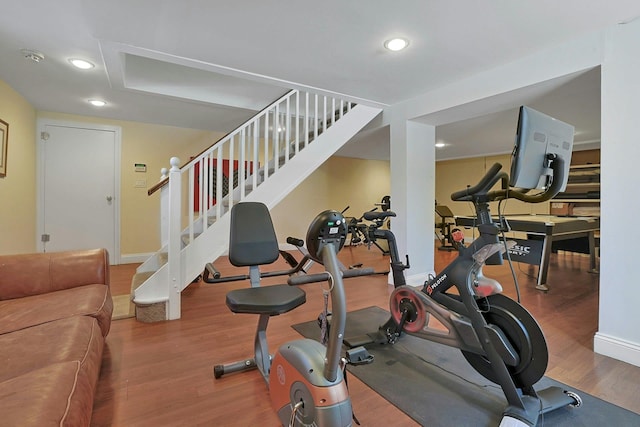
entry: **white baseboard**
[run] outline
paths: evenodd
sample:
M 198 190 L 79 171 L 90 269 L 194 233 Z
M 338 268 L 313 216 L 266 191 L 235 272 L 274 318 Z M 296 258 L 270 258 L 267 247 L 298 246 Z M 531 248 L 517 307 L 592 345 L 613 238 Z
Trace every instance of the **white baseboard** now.
M 145 261 L 155 253 L 139 253 L 137 254 L 121 254 L 120 259 L 120 264 L 141 263 Z
M 121 254 L 120 259 L 120 264 L 140 263 L 144 262 L 153 255 L 156 253 L 135 253 L 133 254 Z M 293 245 L 289 244 L 280 244 L 278 249 L 285 250 L 294 250 L 297 248 Z M 224 255 L 226 256 L 228 251 L 225 251 Z
M 594 337 L 594 352 L 600 354 L 635 365 L 640 367 L 640 345 L 636 343 L 624 340 L 619 338 L 597 332 Z

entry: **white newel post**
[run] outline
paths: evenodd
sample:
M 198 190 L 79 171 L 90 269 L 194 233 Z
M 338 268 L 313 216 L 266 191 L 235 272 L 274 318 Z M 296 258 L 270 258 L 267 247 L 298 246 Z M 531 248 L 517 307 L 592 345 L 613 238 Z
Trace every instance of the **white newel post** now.
M 182 282 L 181 247 L 181 191 L 182 187 L 181 178 L 181 172 L 179 167 L 180 161 L 176 156 L 170 159 L 171 168 L 169 174 L 169 198 L 168 220 L 169 224 L 168 243 L 168 287 L 167 291 L 169 296 L 167 314 L 169 320 L 179 319 L 181 314 L 180 309 L 180 291 Z
M 161 188 L 160 193 L 160 237 L 161 247 L 165 247 L 168 243 L 169 225 L 169 187 L 170 186 L 166 185 Z M 168 168 L 161 168 L 161 173 L 160 182 L 168 177 Z

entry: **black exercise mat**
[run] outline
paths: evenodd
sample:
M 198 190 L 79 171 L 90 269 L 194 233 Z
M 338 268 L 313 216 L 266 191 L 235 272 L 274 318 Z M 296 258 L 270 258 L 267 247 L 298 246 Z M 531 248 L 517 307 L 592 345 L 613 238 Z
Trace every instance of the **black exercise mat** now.
M 364 345 L 374 357 L 374 363 L 347 367 L 350 372 L 397 407 L 423 426 L 435 427 L 440 426 L 498 426 L 507 402 L 500 388 L 477 373 L 466 361 L 459 350 L 404 334 L 395 345 L 372 343 Z M 539 419 L 538 426 L 565 426 L 569 427 L 614 426 L 640 426 L 640 415 L 614 405 L 544 376 L 534 387 L 538 390 L 554 385 L 576 393 L 582 398 L 583 404 L 580 408 L 565 407 L 544 415 Z M 374 334 L 378 327 L 389 318 L 389 313 L 378 307 L 371 307 L 348 313 L 345 339 L 356 341 L 369 333 Z M 307 338 L 318 339 L 320 334 L 317 319 L 292 326 L 296 331 Z

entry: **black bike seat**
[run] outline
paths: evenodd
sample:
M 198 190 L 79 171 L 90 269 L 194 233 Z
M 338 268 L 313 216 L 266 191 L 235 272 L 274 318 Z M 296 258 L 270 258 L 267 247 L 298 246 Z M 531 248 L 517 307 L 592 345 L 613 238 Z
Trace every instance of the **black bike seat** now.
M 364 213 L 363 218 L 366 220 L 370 221 L 383 220 L 388 217 L 394 217 L 396 216 L 395 212 L 391 211 L 385 211 L 381 212 L 373 211 L 369 211 Z

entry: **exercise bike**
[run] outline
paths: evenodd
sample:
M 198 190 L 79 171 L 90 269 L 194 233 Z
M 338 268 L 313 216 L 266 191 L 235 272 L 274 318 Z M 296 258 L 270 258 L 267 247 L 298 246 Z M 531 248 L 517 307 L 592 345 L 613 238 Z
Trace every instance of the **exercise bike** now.
M 324 265 L 326 269 L 326 279 L 330 284 L 331 303 L 333 312 L 333 324 L 326 347 L 317 341 L 310 339 L 298 340 L 282 345 L 273 360 L 270 381 L 272 403 L 282 422 L 290 420 L 289 425 L 293 426 L 297 420 L 302 425 L 335 426 L 351 426 L 353 414 L 351 404 L 343 374 L 345 363 L 341 356 L 343 338 L 346 321 L 346 299 L 337 254 L 345 242 L 347 229 L 344 217 L 336 211 L 327 210 L 319 214 L 312 222 L 307 232 L 306 243 L 311 258 Z
M 258 368 L 267 383 L 272 404 L 282 424 L 288 427 L 309 425 L 331 427 L 350 427 L 353 415 L 350 399 L 343 374 L 344 364 L 341 354 L 346 317 L 346 301 L 340 267 L 337 254 L 346 241 L 347 228 L 344 218 L 339 212 L 328 210 L 321 213 L 313 220 L 307 232 L 306 243 L 310 258 L 324 265 L 326 270 L 320 279 L 328 281 L 334 320 L 326 347 L 315 340 L 307 339 L 295 340 L 282 345 L 273 357 L 269 354 L 266 336 L 266 328 L 270 317 L 288 312 L 306 301 L 305 294 L 300 288 L 284 284 L 260 287 L 258 266 L 275 261 L 278 257 L 277 241 L 268 210 L 262 203 L 246 202 L 235 205 L 231 212 L 230 261 L 236 266 L 250 266 L 251 288 L 231 290 L 226 297 L 227 306 L 235 313 L 260 314 L 254 344 L 254 357 L 225 365 L 215 365 L 213 374 L 217 380 L 226 374 Z
M 555 196 L 562 186 L 564 170 L 564 159 L 549 154 L 548 160 L 553 171 L 553 183 L 543 192 L 531 196 L 527 190 L 509 189 L 509 175 L 500 171 L 502 166 L 497 163 L 492 166 L 478 184 L 452 194 L 452 200 L 474 202 L 479 237 L 466 247 L 461 242 L 458 257 L 441 272 L 427 280 L 422 289 L 397 284 L 390 297 L 391 319 L 379 329 L 391 345 L 404 333 L 460 349 L 464 357 L 478 373 L 501 387 L 508 404 L 499 427 L 535 426 L 540 415 L 568 405 L 576 407 L 581 406 L 581 398 L 576 394 L 554 386 L 537 392 L 533 386 L 544 376 L 548 361 L 548 350 L 542 330 L 528 311 L 517 302 L 501 294 L 502 288 L 498 282 L 483 275 L 482 265 L 502 264 L 502 253 L 507 245 L 498 239 L 503 228 L 508 228 L 508 222 L 497 224 L 493 222 L 488 202 L 512 198 L 533 203 L 545 201 Z M 429 326 L 429 316 L 434 316 L 446 330 Z M 502 185 L 500 190 L 491 190 L 500 180 Z M 453 288 L 458 292 L 447 292 Z

